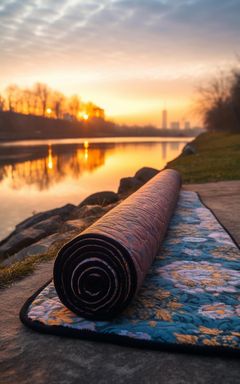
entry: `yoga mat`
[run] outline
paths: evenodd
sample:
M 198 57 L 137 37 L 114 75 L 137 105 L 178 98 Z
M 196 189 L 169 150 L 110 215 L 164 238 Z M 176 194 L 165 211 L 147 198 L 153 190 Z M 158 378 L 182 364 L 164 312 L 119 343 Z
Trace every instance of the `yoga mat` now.
M 126 310 L 117 317 L 109 321 L 98 321 L 88 320 L 73 313 L 62 304 L 57 294 L 52 281 L 47 283 L 28 299 L 21 310 L 20 317 L 23 323 L 34 330 L 45 333 L 77 338 L 108 342 L 137 347 L 186 352 L 207 353 L 236 354 L 240 354 L 240 250 L 231 237 L 212 214 L 201 202 L 196 193 L 192 192 L 181 191 L 175 212 L 171 220 L 168 231 L 162 244 L 140 290 Z
M 166 170 L 159 173 L 141 188 L 71 241 L 64 245 L 57 256 L 54 266 L 54 285 L 60 299 L 65 306 L 78 315 L 94 319 L 109 319 L 121 313 L 129 304 L 140 288 L 149 269 L 156 255 L 158 249 L 164 237 L 178 198 L 181 182 L 180 174 L 174 170 Z

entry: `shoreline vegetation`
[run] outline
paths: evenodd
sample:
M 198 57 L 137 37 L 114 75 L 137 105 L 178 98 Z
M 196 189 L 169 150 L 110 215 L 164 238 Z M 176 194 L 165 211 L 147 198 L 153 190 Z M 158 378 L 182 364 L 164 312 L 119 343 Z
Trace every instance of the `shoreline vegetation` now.
M 70 204 L 66 206 L 42 213 L 38 214 L 27 219 L 16 227 L 16 242 L 12 235 L 0 242 L 0 253 L 2 253 L 2 263 L 0 267 L 0 288 L 5 287 L 17 280 L 32 273 L 36 267 L 40 262 L 52 260 L 62 245 L 71 238 L 78 234 L 140 187 L 158 172 L 157 170 L 145 167 L 138 171 L 135 176 L 121 179 L 117 194 L 114 192 L 101 192 L 91 195 L 79 204 L 79 206 L 74 206 Z M 184 184 L 191 183 L 202 183 L 240 179 L 240 134 L 220 133 L 203 133 L 193 140 L 190 144 L 191 152 L 183 151 L 181 155 L 174 160 L 168 163 L 166 167 L 175 169 L 181 172 Z M 60 225 L 57 229 L 57 235 L 53 233 L 48 233 L 46 238 L 38 240 L 31 240 L 32 233 L 29 234 L 30 242 L 25 241 L 28 230 L 42 230 L 42 228 L 52 228 L 51 220 L 60 220 Z M 20 246 L 17 252 L 12 252 L 12 255 L 6 256 L 8 249 L 6 246 L 10 240 L 11 247 L 15 241 L 15 245 L 20 241 Z M 5 261 L 9 259 L 13 260 L 9 263 Z M 5 246 L 5 256 L 3 251 Z M 60 216 L 64 213 L 65 216 Z
M 240 180 L 240 133 L 220 132 L 206 132 L 201 134 L 197 137 L 189 144 L 190 154 L 186 151 L 184 151 L 175 159 L 167 164 L 167 168 L 172 168 L 177 170 L 181 173 L 183 182 L 184 184 L 215 182 L 233 180 Z
M 0 111 L 0 142 L 8 141 L 29 140 L 59 139 L 74 138 L 93 138 L 116 137 L 195 137 L 204 130 L 198 127 L 186 129 L 163 129 L 157 128 L 151 125 L 141 126 L 130 126 L 117 124 L 100 117 L 93 117 L 86 120 L 70 120 L 26 114 L 18 113 L 10 111 Z

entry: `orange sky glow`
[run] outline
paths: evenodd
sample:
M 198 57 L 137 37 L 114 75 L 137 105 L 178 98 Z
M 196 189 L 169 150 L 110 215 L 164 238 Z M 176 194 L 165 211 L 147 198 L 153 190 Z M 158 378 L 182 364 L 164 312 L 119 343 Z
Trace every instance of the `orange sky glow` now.
M 43 82 L 67 95 L 77 94 L 85 101 L 92 101 L 104 109 L 108 118 L 120 123 L 133 124 L 154 124 L 161 128 L 161 114 L 164 107 L 168 109 L 168 121 L 179 120 L 182 125 L 188 120 L 195 125 L 201 124 L 201 118 L 194 113 L 194 103 L 196 87 L 215 75 L 218 70 L 232 67 L 236 61 L 240 28 L 238 17 L 240 10 L 240 1 L 192 0 L 144 0 L 140 1 L 126 0 L 61 0 L 55 1 L 31 0 L 2 0 L 0 6 L 0 50 L 1 54 L 0 69 L 0 94 L 8 84 L 15 83 L 22 87 L 32 86 L 36 81 Z

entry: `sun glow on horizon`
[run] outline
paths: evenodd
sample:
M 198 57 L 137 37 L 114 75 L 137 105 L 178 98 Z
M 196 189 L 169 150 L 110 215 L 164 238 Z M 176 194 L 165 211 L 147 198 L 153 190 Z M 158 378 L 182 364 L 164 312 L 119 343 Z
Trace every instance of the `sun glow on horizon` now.
M 87 121 L 89 119 L 89 115 L 86 113 L 85 112 L 82 116 L 85 121 Z

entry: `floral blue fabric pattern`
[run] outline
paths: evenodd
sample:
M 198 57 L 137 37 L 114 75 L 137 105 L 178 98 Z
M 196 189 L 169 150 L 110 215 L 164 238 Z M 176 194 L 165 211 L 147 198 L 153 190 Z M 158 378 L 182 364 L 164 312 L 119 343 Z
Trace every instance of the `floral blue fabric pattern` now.
M 149 341 L 160 347 L 164 344 L 189 346 L 229 348 L 235 350 L 240 350 L 240 251 L 229 235 L 216 219 L 209 209 L 202 204 L 195 192 L 182 191 L 165 239 L 140 291 L 130 305 L 121 315 L 110 321 L 92 321 L 79 317 L 64 307 L 58 298 L 52 282 L 39 293 L 27 308 L 27 317 L 32 323 L 32 327 L 36 321 L 51 330 L 51 326 L 68 329 L 74 329 L 79 331 L 79 335 L 87 330 L 94 334 L 123 336 L 134 339 Z

